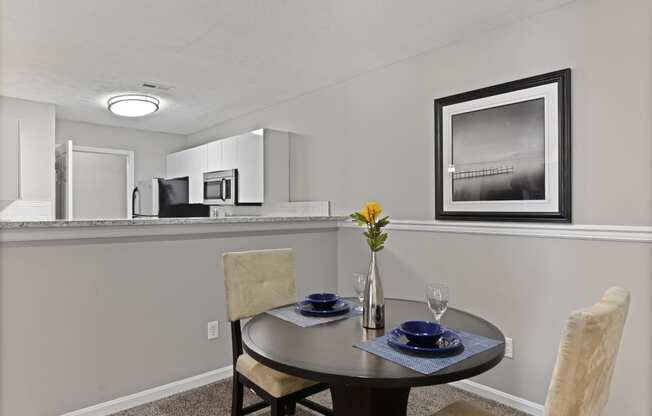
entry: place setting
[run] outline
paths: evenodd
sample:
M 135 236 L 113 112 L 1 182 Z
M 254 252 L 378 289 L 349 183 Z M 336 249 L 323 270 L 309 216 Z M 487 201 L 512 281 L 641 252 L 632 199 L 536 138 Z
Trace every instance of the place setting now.
M 362 313 L 361 307 L 352 305 L 346 300 L 334 293 L 314 293 L 305 297 L 305 299 L 300 301 L 295 304 L 267 311 L 267 313 L 274 316 L 302 327 L 308 327 L 358 316 Z
M 503 343 L 502 341 L 447 327 L 440 321 L 448 308 L 449 290 L 447 286 L 440 284 L 428 284 L 426 288 L 427 307 L 433 315 L 433 321 L 417 320 L 404 321 L 399 325 L 389 330 L 383 335 L 369 340 L 356 342 L 353 346 L 426 375 L 433 373 Z

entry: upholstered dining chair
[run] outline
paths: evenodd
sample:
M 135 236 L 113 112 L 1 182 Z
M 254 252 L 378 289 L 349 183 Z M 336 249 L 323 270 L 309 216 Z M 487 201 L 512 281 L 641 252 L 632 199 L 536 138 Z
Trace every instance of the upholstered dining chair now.
M 293 254 L 291 249 L 268 250 L 223 253 L 223 261 L 225 288 L 228 318 L 231 322 L 233 369 L 232 416 L 239 416 L 254 412 L 271 405 L 271 416 L 277 416 L 295 413 L 297 402 L 324 415 L 333 415 L 331 410 L 305 398 L 328 388 L 328 385 L 297 377 L 269 368 L 243 352 L 240 320 L 245 319 L 274 308 L 296 302 L 295 278 L 293 264 Z M 264 400 L 243 408 L 243 386 L 253 391 Z
M 554 369 L 544 409 L 544 416 L 600 416 L 606 404 L 617 354 L 629 306 L 630 298 L 629 292 L 619 287 L 614 287 L 607 290 L 600 301 L 593 306 L 573 312 L 568 319 L 559 348 L 556 365 Z M 458 401 L 436 413 L 432 416 L 488 416 L 488 413 L 462 401 Z

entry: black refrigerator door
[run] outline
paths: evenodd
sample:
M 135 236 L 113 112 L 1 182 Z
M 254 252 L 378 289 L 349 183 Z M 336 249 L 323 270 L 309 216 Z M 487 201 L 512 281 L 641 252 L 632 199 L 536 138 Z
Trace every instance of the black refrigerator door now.
M 159 207 L 182 204 L 189 204 L 189 177 L 181 177 L 183 178 L 165 179 L 158 178 L 159 190 Z
M 189 180 L 187 176 L 182 178 L 168 179 L 159 179 L 159 218 L 182 217 L 208 217 L 210 214 L 210 207 L 202 204 L 189 204 Z

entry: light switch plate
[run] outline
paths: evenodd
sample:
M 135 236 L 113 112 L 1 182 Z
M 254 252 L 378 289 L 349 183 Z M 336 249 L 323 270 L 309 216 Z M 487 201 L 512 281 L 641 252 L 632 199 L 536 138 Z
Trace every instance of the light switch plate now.
M 208 340 L 210 340 L 218 338 L 219 334 L 219 321 L 211 321 L 213 322 L 208 322 L 207 327 L 207 336 Z

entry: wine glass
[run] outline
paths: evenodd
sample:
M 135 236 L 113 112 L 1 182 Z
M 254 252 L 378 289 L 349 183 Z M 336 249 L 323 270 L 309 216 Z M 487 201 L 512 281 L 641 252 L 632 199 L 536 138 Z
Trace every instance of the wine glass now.
M 356 293 L 358 297 L 360 304 L 354 309 L 357 311 L 362 311 L 363 309 L 364 291 L 366 284 L 367 278 L 367 274 L 361 273 L 353 273 L 353 286 Z
M 428 284 L 426 288 L 426 295 L 428 307 L 433 314 L 436 323 L 441 324 L 441 319 L 448 307 L 449 295 L 449 288 L 442 284 L 434 283 L 436 284 Z

